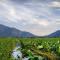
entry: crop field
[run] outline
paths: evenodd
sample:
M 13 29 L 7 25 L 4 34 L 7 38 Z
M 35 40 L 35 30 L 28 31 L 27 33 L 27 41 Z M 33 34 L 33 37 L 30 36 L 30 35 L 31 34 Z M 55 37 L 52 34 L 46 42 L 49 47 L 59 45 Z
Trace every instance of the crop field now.
M 0 60 L 56 60 L 60 60 L 60 38 L 0 38 Z M 13 49 L 15 52 L 14 48 L 17 46 L 20 46 L 20 48 L 16 49 L 22 52 L 22 56 L 20 56 L 17 54 L 18 55 L 16 59 L 14 57 L 12 53 L 13 53 Z M 28 56 L 29 59 L 27 59 Z M 24 59 L 24 58 L 25 58 L 26 59 Z

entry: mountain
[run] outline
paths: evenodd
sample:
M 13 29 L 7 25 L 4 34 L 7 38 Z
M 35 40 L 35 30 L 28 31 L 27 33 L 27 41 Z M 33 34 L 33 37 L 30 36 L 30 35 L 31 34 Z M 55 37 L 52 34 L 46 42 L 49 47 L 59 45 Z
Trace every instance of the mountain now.
M 13 28 L 3 25 L 0 24 L 0 37 L 32 37 L 36 36 L 31 33 L 23 31 L 21 31 L 15 28 Z
M 57 31 L 47 36 L 48 37 L 60 37 L 60 30 Z
M 59 30 L 55 32 L 50 34 L 51 35 L 45 36 L 37 36 L 29 32 L 19 30 L 15 28 L 13 28 L 0 24 L 0 37 L 60 37 L 60 30 Z

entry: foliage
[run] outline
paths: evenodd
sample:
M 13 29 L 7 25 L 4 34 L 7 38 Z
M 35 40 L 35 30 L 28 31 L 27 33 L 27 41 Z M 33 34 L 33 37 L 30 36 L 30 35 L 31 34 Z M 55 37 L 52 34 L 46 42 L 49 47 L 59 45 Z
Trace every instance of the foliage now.
M 38 58 L 34 56 L 39 56 L 41 55 L 45 57 L 47 56 L 47 59 L 49 57 L 51 58 L 55 56 L 57 58 L 56 60 L 60 60 L 59 56 L 60 57 L 60 38 L 0 38 L 0 60 L 13 60 L 11 54 L 12 54 L 12 51 L 15 47 L 18 42 L 18 44 L 21 44 L 22 48 L 21 50 L 23 54 L 23 57 L 28 56 L 30 57 L 30 60 L 37 60 Z M 50 52 L 52 54 L 52 57 L 50 57 Z M 31 59 L 32 56 L 32 59 Z M 47 55 L 45 56 L 45 55 Z M 51 60 L 52 60 L 52 59 Z

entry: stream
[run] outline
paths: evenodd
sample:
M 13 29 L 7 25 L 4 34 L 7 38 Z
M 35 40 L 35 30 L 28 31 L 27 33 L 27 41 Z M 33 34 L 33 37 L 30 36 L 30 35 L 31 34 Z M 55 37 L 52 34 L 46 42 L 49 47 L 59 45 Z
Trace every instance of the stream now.
M 22 58 L 22 52 L 18 49 L 21 49 L 21 46 L 16 46 L 13 51 L 12 54 L 12 56 L 14 60 L 19 60 L 17 59 L 22 60 L 27 60 L 30 59 L 26 57 Z
M 20 49 L 21 49 L 21 46 L 19 45 L 17 46 L 13 49 L 12 56 L 14 60 L 29 60 L 30 58 L 31 57 L 26 57 L 22 58 L 22 53 Z M 42 60 L 44 59 L 40 56 L 38 60 Z

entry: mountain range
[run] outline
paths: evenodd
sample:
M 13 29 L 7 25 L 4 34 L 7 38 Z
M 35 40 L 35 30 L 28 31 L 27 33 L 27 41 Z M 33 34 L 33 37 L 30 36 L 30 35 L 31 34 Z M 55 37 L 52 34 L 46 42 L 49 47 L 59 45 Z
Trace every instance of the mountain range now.
M 15 28 L 13 28 L 0 24 L 0 37 L 34 37 L 35 35 L 31 33 L 24 31 L 19 30 Z
M 41 36 L 37 36 L 29 32 L 19 30 L 15 28 L 13 28 L 0 24 L 0 37 L 41 37 Z M 59 30 L 55 32 L 54 32 L 47 36 L 42 36 L 43 37 L 60 37 L 60 30 Z
M 58 30 L 54 32 L 47 36 L 48 37 L 60 37 L 60 30 Z

